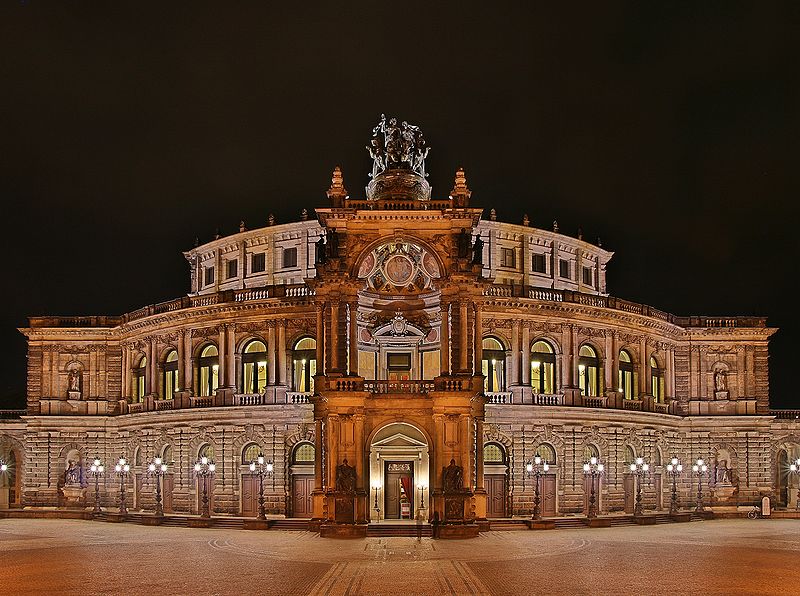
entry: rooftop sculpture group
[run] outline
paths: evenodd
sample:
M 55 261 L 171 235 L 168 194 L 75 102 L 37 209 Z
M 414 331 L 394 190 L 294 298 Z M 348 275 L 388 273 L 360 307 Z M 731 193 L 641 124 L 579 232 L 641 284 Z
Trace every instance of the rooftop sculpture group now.
M 373 129 L 373 138 L 367 148 L 373 160 L 373 169 L 371 174 L 373 178 L 388 169 L 409 169 L 421 176 L 426 177 L 424 161 L 430 149 L 426 144 L 420 128 L 404 121 L 398 125 L 396 118 L 387 119 L 383 113 L 379 122 Z

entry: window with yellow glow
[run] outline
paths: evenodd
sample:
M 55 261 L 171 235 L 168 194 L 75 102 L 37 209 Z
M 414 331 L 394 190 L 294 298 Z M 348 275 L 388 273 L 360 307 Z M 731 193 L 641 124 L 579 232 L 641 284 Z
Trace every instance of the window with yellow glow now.
M 218 350 L 212 343 L 204 347 L 198 360 L 199 376 L 199 394 L 202 396 L 212 396 L 219 386 L 219 361 Z
M 482 373 L 484 377 L 484 390 L 487 392 L 499 392 L 505 390 L 505 380 L 504 376 L 505 362 L 505 351 L 501 342 L 497 339 L 493 337 L 486 337 L 482 343 L 483 352 L 482 365 Z
M 634 397 L 635 386 L 634 381 L 634 368 L 630 354 L 627 351 L 623 350 L 619 352 L 619 378 L 618 391 L 622 393 L 625 399 L 633 399 Z
M 265 345 L 262 341 L 256 340 L 252 340 L 246 346 L 242 358 L 243 373 L 242 377 L 243 381 L 242 389 L 244 393 L 263 393 L 266 389 L 268 380 L 267 373 L 267 354 Z
M 585 344 L 579 349 L 578 374 L 579 387 L 582 395 L 589 396 L 599 396 L 599 375 L 600 365 L 597 353 L 593 347 Z
M 173 399 L 178 389 L 178 354 L 176 350 L 171 350 L 167 355 L 164 365 L 163 374 L 164 399 Z
M 555 354 L 551 345 L 547 342 L 543 340 L 538 340 L 532 345 L 530 358 L 531 374 L 531 385 L 535 393 L 548 394 L 554 394 L 556 389 L 555 380 L 555 374 L 556 370 L 555 361 Z
M 303 392 L 314 392 L 314 382 L 313 378 L 317 372 L 316 349 L 316 339 L 309 337 L 305 337 L 298 340 L 295 344 L 292 352 L 293 384 L 294 391 Z
M 658 365 L 658 363 L 652 355 L 650 358 L 651 388 L 652 394 L 656 402 L 660 403 L 664 403 L 665 398 L 664 391 L 664 377 L 663 370 Z
M 146 384 L 147 362 L 147 357 L 142 357 L 139 362 L 138 366 L 133 370 L 133 402 L 140 402 L 146 394 Z

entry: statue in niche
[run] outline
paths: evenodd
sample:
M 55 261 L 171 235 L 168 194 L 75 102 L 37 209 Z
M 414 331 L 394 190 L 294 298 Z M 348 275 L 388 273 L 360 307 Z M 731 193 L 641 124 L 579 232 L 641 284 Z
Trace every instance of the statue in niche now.
M 483 255 L 482 253 L 484 244 L 480 235 L 476 237 L 475 242 L 473 246 L 473 254 L 472 263 L 474 264 L 483 265 Z
M 356 469 L 352 466 L 348 465 L 348 461 L 345 457 L 342 464 L 336 467 L 336 474 L 335 487 L 337 492 L 350 493 L 355 492 L 356 474 Z
M 724 369 L 720 369 L 714 372 L 714 377 L 715 391 L 720 392 L 727 391 L 726 382 L 726 372 Z
M 337 258 L 339 250 L 339 241 L 338 234 L 335 229 L 332 229 L 327 232 L 327 258 Z
M 74 369 L 69 372 L 68 381 L 68 390 L 71 392 L 80 392 L 81 388 L 81 374 L 80 370 Z
M 68 460 L 66 469 L 64 473 L 64 484 L 67 486 L 73 486 L 80 485 L 80 466 L 73 460 Z
M 466 232 L 465 228 L 461 228 L 461 231 L 458 237 L 457 245 L 458 253 L 458 258 L 468 258 L 470 249 L 470 234 Z
M 456 465 L 455 460 L 451 459 L 450 464 L 446 467 L 443 468 L 443 488 L 445 493 L 452 493 L 461 492 L 463 489 L 463 470 L 461 466 Z
M 732 484 L 733 472 L 732 468 L 728 467 L 728 460 L 723 459 L 718 461 L 715 465 L 714 479 L 716 484 Z
M 327 263 L 326 245 L 324 236 L 320 236 L 315 245 L 315 264 L 320 265 Z

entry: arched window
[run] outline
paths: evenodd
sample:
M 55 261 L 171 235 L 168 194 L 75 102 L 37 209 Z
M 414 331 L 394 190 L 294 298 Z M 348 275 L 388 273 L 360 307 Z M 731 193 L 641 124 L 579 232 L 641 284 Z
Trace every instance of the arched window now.
M 538 340 L 532 344 L 531 353 L 531 384 L 535 393 L 548 394 L 554 394 L 556 389 L 555 380 L 556 367 L 555 364 L 555 354 L 554 350 L 550 344 L 543 340 Z
M 176 350 L 171 350 L 167 355 L 165 359 L 163 377 L 164 399 L 173 399 L 178 389 L 178 354 Z
M 206 457 L 209 461 L 213 461 L 214 457 L 214 448 L 212 444 L 207 443 L 202 445 L 198 451 L 198 458 Z
M 292 353 L 293 379 L 293 386 L 295 391 L 309 393 L 314 391 L 314 382 L 313 378 L 317 372 L 316 349 L 317 345 L 315 339 L 310 337 L 305 337 L 298 340 L 294 345 Z
M 631 464 L 635 462 L 636 458 L 635 453 L 631 445 L 626 445 L 625 450 L 625 458 L 624 463 L 627 468 Z
M 580 347 L 579 354 L 578 368 L 579 374 L 579 385 L 582 395 L 589 396 L 599 396 L 599 368 L 600 368 L 597 353 L 592 346 L 586 344 Z
M 242 356 L 243 374 L 243 385 L 242 389 L 244 393 L 263 393 L 267 385 L 267 353 L 265 344 L 261 341 L 257 340 L 253 340 L 248 343 L 245 348 Z
M 551 466 L 556 465 L 556 455 L 554 447 L 548 443 L 541 443 L 537 449 L 535 455 L 540 457 L 542 461 L 547 463 Z
M 199 374 L 199 392 L 201 396 L 208 396 L 213 395 L 219 385 L 219 361 L 218 350 L 213 344 L 209 344 L 202 349 L 198 362 Z
M 662 463 L 662 453 L 660 448 L 656 447 L 653 454 L 654 456 L 654 460 L 653 464 L 654 466 L 654 470 L 659 470 Z
M 172 454 L 172 449 L 170 445 L 166 445 L 163 449 L 161 457 L 164 463 L 169 464 L 173 463 Z
M 583 460 L 586 462 L 590 461 L 592 457 L 599 459 L 599 452 L 596 446 L 592 444 L 589 444 L 585 446 L 583 453 Z
M 484 464 L 501 465 L 506 463 L 505 451 L 502 446 L 496 443 L 488 443 L 484 445 Z
M 242 465 L 248 465 L 252 462 L 257 461 L 258 457 L 263 454 L 260 446 L 255 443 L 248 443 L 244 448 L 242 452 Z
M 621 350 L 619 354 L 619 384 L 618 391 L 622 393 L 625 399 L 633 399 L 634 395 L 634 387 L 635 383 L 634 376 L 634 368 L 630 354 L 625 350 Z
M 663 370 L 659 368 L 658 363 L 655 358 L 651 355 L 650 360 L 651 388 L 652 394 L 656 402 L 660 403 L 664 403 L 664 377 Z
M 143 464 L 143 460 L 142 449 L 141 447 L 137 447 L 134 454 L 134 460 L 133 462 L 134 466 L 142 466 Z
M 499 340 L 493 337 L 486 337 L 482 343 L 483 352 L 482 367 L 482 373 L 484 376 L 484 390 L 487 392 L 499 392 L 505 390 L 504 367 L 505 369 L 505 351 L 503 346 Z
M 310 464 L 315 462 L 315 448 L 313 444 L 308 442 L 304 442 L 299 444 L 294 448 L 292 460 L 294 464 Z
M 146 383 L 147 363 L 147 359 L 144 355 L 140 360 L 138 366 L 133 369 L 133 402 L 140 402 L 146 394 Z

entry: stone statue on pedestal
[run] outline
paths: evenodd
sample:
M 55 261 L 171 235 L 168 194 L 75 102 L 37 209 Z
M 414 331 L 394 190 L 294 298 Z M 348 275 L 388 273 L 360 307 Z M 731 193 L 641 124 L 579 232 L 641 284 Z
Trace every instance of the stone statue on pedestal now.
M 443 489 L 445 493 L 457 493 L 463 491 L 463 470 L 461 466 L 456 465 L 455 460 L 451 459 L 450 464 L 446 467 L 443 468 Z
M 337 492 L 346 493 L 351 493 L 355 492 L 356 476 L 356 469 L 352 466 L 348 465 L 348 460 L 344 459 L 343 463 L 336 467 L 336 473 L 335 488 Z
M 64 486 L 80 486 L 80 466 L 73 460 L 68 460 L 67 467 L 64 473 Z

